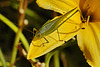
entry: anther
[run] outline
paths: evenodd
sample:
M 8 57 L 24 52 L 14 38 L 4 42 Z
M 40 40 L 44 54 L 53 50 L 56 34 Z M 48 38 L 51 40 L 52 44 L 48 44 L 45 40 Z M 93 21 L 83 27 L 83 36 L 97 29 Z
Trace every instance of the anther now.
M 87 8 L 88 9 L 90 9 L 90 5 L 88 3 Z
M 87 25 L 89 23 L 90 17 L 89 15 L 87 19 Z

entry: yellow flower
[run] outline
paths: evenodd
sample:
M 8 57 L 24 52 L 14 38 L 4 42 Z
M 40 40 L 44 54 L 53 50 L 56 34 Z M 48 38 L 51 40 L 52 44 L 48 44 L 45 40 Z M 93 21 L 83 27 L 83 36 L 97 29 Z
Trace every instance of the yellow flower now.
M 62 14 L 64 14 L 70 10 L 76 7 L 81 11 L 79 12 L 78 12 L 74 15 L 66 22 L 58 28 L 59 32 L 60 32 L 59 36 L 61 37 L 61 40 L 63 40 L 67 41 L 73 37 L 73 36 L 77 35 L 78 45 L 83 53 L 89 64 L 90 65 L 93 67 L 100 67 L 100 16 L 99 18 L 100 12 L 99 13 L 100 9 L 100 0 L 37 0 L 37 4 L 41 7 L 47 9 L 53 10 Z M 59 41 L 58 36 L 56 35 L 58 35 L 57 31 L 54 31 L 54 32 L 44 37 L 47 38 L 50 42 L 43 47 L 37 47 L 32 45 L 32 44 L 36 44 L 39 45 L 47 41 L 43 38 L 39 39 L 35 41 L 32 41 L 28 55 L 28 59 L 37 57 L 43 55 L 48 52 L 61 45 L 65 42 L 61 41 Z M 67 34 L 69 32 L 71 33 Z M 66 33 L 66 34 L 64 34 L 62 33 Z M 77 29 L 76 31 L 74 30 Z M 69 22 L 71 23 L 68 23 Z M 73 31 L 75 32 L 72 32 Z

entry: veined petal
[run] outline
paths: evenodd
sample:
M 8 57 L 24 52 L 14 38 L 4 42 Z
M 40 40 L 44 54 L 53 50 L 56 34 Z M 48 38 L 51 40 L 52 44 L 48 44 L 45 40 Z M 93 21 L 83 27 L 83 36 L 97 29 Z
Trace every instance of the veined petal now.
M 96 9 L 97 9 L 100 4 L 100 0 L 84 0 L 85 2 L 83 6 L 83 9 L 91 8 L 89 9 L 93 11 Z M 80 1 L 81 1 L 82 0 L 80 0 Z
M 78 12 L 75 14 L 70 18 L 68 18 L 70 19 L 66 21 L 63 25 L 58 28 L 59 34 L 61 37 L 60 36 L 61 40 L 64 39 L 66 41 L 70 40 L 68 38 L 72 39 L 70 38 L 74 36 L 72 35 L 76 35 L 78 31 L 79 31 L 81 27 L 81 22 L 82 24 L 80 16 L 80 12 Z M 61 32 L 62 34 L 60 34 Z M 65 19 L 66 19 L 66 18 L 65 17 Z M 63 34 L 63 33 L 64 33 L 65 34 Z
M 62 14 L 63 14 L 76 7 L 78 7 L 78 5 L 76 5 L 76 3 L 72 0 L 38 0 L 36 1 L 39 6 L 45 9 L 48 9 L 53 10 Z
M 67 41 L 76 35 L 78 30 L 80 27 L 80 25 L 79 25 L 81 22 L 81 20 L 77 20 L 80 22 L 74 22 L 78 19 L 74 20 L 73 18 L 77 17 L 75 18 L 80 17 L 79 12 L 76 13 L 76 14 L 71 17 L 71 19 L 65 22 L 58 28 L 58 33 L 56 29 L 53 33 L 52 33 L 44 37 L 50 42 L 48 43 L 45 42 L 47 41 L 43 38 L 39 39 L 35 41 L 32 41 L 30 45 L 30 47 L 27 58 L 29 59 L 38 57 L 45 54 L 49 52 L 57 47 L 61 46 L 64 42 L 65 41 Z M 59 37 L 60 39 L 61 40 L 65 40 L 63 41 L 59 41 Z M 43 47 L 43 45 L 40 44 L 42 44 L 45 43 Z M 36 47 L 38 46 L 41 45 L 40 47 Z M 33 45 L 38 45 L 36 46 Z
M 96 22 L 100 21 L 100 0 L 99 1 L 99 5 L 98 6 L 94 11 L 91 16 L 92 18 L 93 16 L 92 20 L 93 19 L 92 21 Z
M 72 0 L 78 5 L 79 5 L 80 0 Z
M 27 58 L 29 59 L 38 57 L 45 54 L 50 51 L 54 49 L 54 48 L 59 46 L 63 44 L 64 42 L 63 41 L 59 41 L 49 36 L 44 37 L 50 42 L 48 43 L 45 42 L 47 41 L 43 38 L 39 39 L 35 41 L 32 41 L 30 45 L 30 47 Z M 45 43 L 44 46 L 41 44 Z M 36 47 L 38 46 L 41 45 L 40 47 Z M 38 45 L 36 46 L 33 45 Z
M 80 30 L 77 36 L 78 41 L 78 45 L 82 51 L 84 55 L 87 60 L 87 61 L 89 64 L 90 65 L 93 67 L 100 67 L 100 21 L 99 23 L 97 22 L 91 22 L 87 25 L 84 25 L 85 29 Z
M 48 43 L 45 43 L 46 42 L 47 41 L 43 38 L 39 39 L 35 41 L 33 41 L 31 42 L 28 54 L 27 58 L 29 59 L 38 57 L 47 53 L 56 48 L 60 46 L 65 42 L 63 41 L 59 41 L 59 39 L 57 31 L 54 32 L 44 37 L 50 42 Z M 60 35 L 60 37 L 64 38 L 65 37 L 66 39 L 67 41 L 73 37 L 73 36 L 77 34 L 75 33 L 73 34 L 71 34 L 67 35 L 69 34 L 64 35 Z M 44 46 L 40 44 L 43 44 L 43 42 L 44 44 L 45 42 Z M 36 47 L 38 46 L 41 45 L 40 47 Z M 36 46 L 33 45 L 38 45 Z M 68 36 L 66 37 L 64 36 Z
M 61 40 L 64 40 L 67 41 L 73 37 L 77 34 L 77 32 L 74 32 L 74 33 L 69 33 L 69 34 L 61 34 L 59 33 L 59 36 L 58 36 L 58 33 L 57 30 L 52 33 L 44 37 L 49 41 L 49 43 L 45 43 L 47 41 L 44 38 L 42 38 L 35 41 L 32 41 L 30 45 L 30 49 L 29 49 L 28 56 L 27 57 L 28 59 L 35 58 L 45 54 L 56 48 L 57 47 L 61 46 L 64 43 L 64 41 L 59 41 L 59 37 L 60 37 Z M 76 27 L 75 25 L 69 24 L 68 25 L 71 25 L 71 26 L 66 26 L 65 30 L 67 30 L 68 29 L 69 31 L 66 32 L 73 31 L 75 28 L 74 27 Z M 62 29 L 60 29 L 60 28 L 58 29 L 60 32 L 63 32 L 63 31 L 61 31 Z M 44 46 L 42 45 L 41 44 L 45 43 Z M 37 47 L 37 46 L 41 45 L 40 47 Z M 34 46 L 34 45 L 37 45 L 37 46 Z M 64 23 L 63 25 L 65 25 Z M 65 26 L 62 26 L 65 27 Z M 73 27 L 72 26 L 73 26 Z M 72 27 L 72 28 L 71 27 Z M 63 28 L 64 29 L 64 28 Z M 69 29 L 70 29 L 70 30 Z M 34 45 L 33 44 L 34 44 Z

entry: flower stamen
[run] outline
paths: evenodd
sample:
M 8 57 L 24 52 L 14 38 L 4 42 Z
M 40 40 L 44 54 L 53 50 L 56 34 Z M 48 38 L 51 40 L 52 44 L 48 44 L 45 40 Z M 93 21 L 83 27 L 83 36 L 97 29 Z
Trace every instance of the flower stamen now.
M 88 25 L 90 18 L 90 16 L 88 16 L 86 23 Z

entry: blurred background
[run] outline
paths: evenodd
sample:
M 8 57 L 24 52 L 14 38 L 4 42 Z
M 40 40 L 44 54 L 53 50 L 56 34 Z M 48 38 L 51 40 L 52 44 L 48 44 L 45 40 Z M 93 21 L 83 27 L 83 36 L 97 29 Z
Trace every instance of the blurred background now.
M 33 33 L 30 33 L 30 32 L 26 30 L 27 29 L 29 29 L 27 30 L 33 31 L 33 28 L 36 28 L 38 30 L 47 20 L 51 19 L 57 15 L 61 15 L 60 14 L 50 10 L 46 10 L 41 8 L 37 5 L 35 0 L 29 0 L 28 6 L 26 11 L 25 20 L 26 18 L 29 22 L 27 26 L 25 26 L 26 29 L 25 29 L 23 29 L 23 33 L 27 39 L 29 43 L 30 43 L 33 37 Z M 69 46 L 62 48 L 64 49 L 59 50 L 59 55 L 60 63 L 61 67 L 64 67 L 64 64 L 68 66 L 66 67 L 90 67 L 86 62 L 86 61 L 82 53 L 77 45 L 77 41 L 72 39 L 69 41 L 68 42 L 68 43 L 63 44 L 65 45 L 69 45 Z M 15 32 L 12 31 L 14 30 L 12 30 L 4 23 L 0 20 L 0 47 L 4 55 L 4 59 L 5 58 L 7 62 L 10 62 L 11 58 L 12 49 L 14 41 L 15 36 Z M 18 24 L 19 13 L 18 10 L 19 1 L 17 0 L 0 0 L 0 13 L 10 20 L 11 21 L 17 26 Z M 31 65 L 29 61 L 27 61 L 27 59 L 22 56 L 21 57 L 19 52 L 18 50 L 17 57 L 15 65 L 17 67 L 31 67 Z M 45 56 L 40 56 L 42 57 L 36 58 L 41 62 L 45 62 Z M 54 67 L 54 62 L 53 57 L 50 61 L 50 67 Z M 1 65 L 1 61 L 0 63 Z

